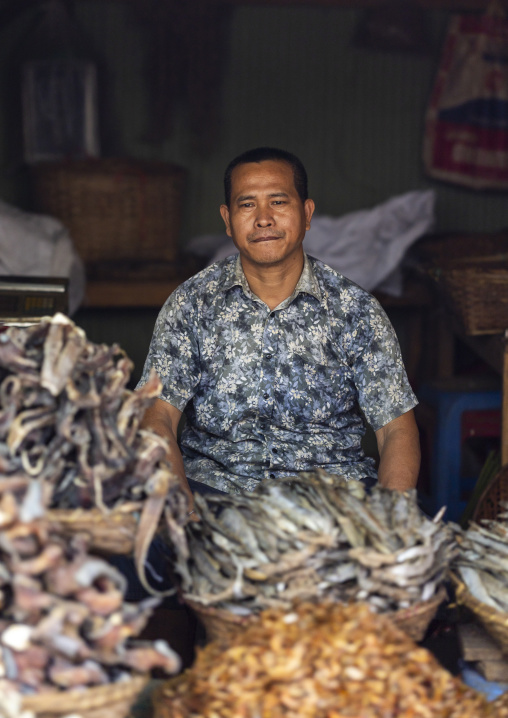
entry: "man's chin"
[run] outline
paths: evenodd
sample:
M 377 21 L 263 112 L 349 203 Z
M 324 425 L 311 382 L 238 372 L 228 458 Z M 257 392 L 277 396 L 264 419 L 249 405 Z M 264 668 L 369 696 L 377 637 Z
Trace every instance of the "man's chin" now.
M 268 253 L 264 254 L 260 253 L 258 254 L 254 253 L 246 256 L 244 255 L 245 259 L 250 263 L 259 266 L 267 267 L 270 266 L 275 266 L 280 264 L 284 261 L 284 257 L 274 253 L 272 254 Z

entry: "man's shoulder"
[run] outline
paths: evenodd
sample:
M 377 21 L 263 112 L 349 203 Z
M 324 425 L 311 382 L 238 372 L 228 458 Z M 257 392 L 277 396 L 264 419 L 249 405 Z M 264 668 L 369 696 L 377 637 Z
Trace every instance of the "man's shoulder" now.
M 183 282 L 175 291 L 180 294 L 189 295 L 193 295 L 197 294 L 201 297 L 207 294 L 217 292 L 225 281 L 231 276 L 234 271 L 236 260 L 236 255 L 232 255 L 211 264 L 207 266 Z
M 338 271 L 315 257 L 309 256 L 313 270 L 318 281 L 329 298 L 335 298 L 339 301 L 345 297 L 349 297 L 363 303 L 376 303 L 377 301 L 372 294 L 367 291 Z

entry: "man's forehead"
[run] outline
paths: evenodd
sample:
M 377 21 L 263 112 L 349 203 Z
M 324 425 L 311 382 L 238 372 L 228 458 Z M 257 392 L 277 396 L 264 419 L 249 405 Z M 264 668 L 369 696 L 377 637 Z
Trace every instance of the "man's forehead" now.
M 293 170 L 290 164 L 282 160 L 267 160 L 257 163 L 244 163 L 235 167 L 232 172 L 231 178 L 232 184 L 232 194 L 242 192 L 243 187 L 259 183 L 266 186 L 283 184 L 286 192 L 289 189 L 296 191 Z

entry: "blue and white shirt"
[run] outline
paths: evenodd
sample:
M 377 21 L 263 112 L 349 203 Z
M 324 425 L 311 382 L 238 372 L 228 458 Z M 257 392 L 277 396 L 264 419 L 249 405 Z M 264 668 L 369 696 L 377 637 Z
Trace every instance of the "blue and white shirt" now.
M 364 455 L 361 444 L 367 421 L 375 431 L 415 406 L 417 401 L 409 385 L 393 327 L 375 297 L 317 259 L 305 255 L 304 269 L 292 295 L 272 310 L 250 290 L 238 256 L 233 256 L 209 266 L 179 286 L 166 301 L 158 317 L 139 386 L 145 382 L 152 366 L 164 385 L 160 397 L 182 411 L 187 416 L 180 442 L 187 477 L 230 493 L 254 489 L 261 480 L 281 477 L 317 467 L 349 479 L 376 476 L 374 461 Z

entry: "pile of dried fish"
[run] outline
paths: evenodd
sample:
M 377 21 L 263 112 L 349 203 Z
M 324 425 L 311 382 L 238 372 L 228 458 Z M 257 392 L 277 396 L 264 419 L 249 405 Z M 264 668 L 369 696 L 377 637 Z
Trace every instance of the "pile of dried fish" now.
M 78 535 L 66 542 L 46 517 L 38 481 L 15 479 L 2 480 L 0 487 L 0 694 L 7 695 L 7 690 L 26 695 L 106 684 L 126 679 L 133 674 L 144 674 L 156 667 L 171 675 L 180 669 L 180 659 L 165 641 L 135 643 L 130 640 L 141 632 L 159 599 L 150 598 L 138 604 L 124 602 L 125 578 L 105 560 L 89 554 L 85 537 Z
M 443 668 L 429 651 L 419 647 L 385 617 L 374 614 L 365 604 L 342 605 L 338 604 L 299 604 L 291 613 L 270 609 L 261 613 L 258 621 L 240 633 L 227 645 L 211 643 L 199 652 L 195 664 L 178 679 L 165 683 L 157 697 L 155 718 L 216 718 L 254 718 L 260 716 L 280 718 L 423 718 L 506 718 L 508 713 L 487 702 L 485 697 L 464 685 Z
M 158 472 L 173 476 L 164 460 L 167 448 L 165 441 L 152 432 L 139 430 L 140 421 L 146 409 L 160 392 L 160 383 L 154 373 L 138 392 L 126 389 L 133 364 L 118 345 L 99 345 L 88 341 L 84 332 L 61 313 L 28 327 L 10 327 L 0 333 L 0 475 L 9 476 L 25 475 L 49 483 L 52 488 L 52 505 L 59 508 L 88 507 L 110 508 L 120 501 L 144 499 L 145 483 Z M 184 494 L 176 490 L 179 483 L 170 480 L 168 501 L 175 503 L 174 513 L 185 515 Z
M 22 697 L 16 689 L 7 686 L 7 683 L 0 678 L 0 718 L 35 718 L 35 714 L 31 711 L 23 710 L 22 701 Z
M 352 600 L 369 602 L 376 611 L 390 611 L 408 607 L 434 597 L 446 578 L 450 561 L 456 548 L 453 533 L 441 519 L 441 512 L 432 521 L 418 508 L 415 491 L 402 493 L 376 487 L 367 495 L 362 483 L 344 480 L 316 471 L 285 479 L 262 482 L 254 492 L 227 496 L 195 496 L 196 508 L 202 520 L 186 526 L 188 547 L 177 552 L 178 559 L 175 567 L 181 578 L 184 595 L 187 599 L 224 608 L 241 615 L 256 613 L 268 607 L 290 608 L 294 601 L 329 600 L 347 602 Z
M 471 522 L 467 530 L 458 536 L 459 552 L 455 561 L 454 566 L 471 594 L 481 602 L 503 613 L 508 613 L 508 504 L 503 504 L 504 511 L 498 515 L 497 520 L 484 520 L 479 524 Z

